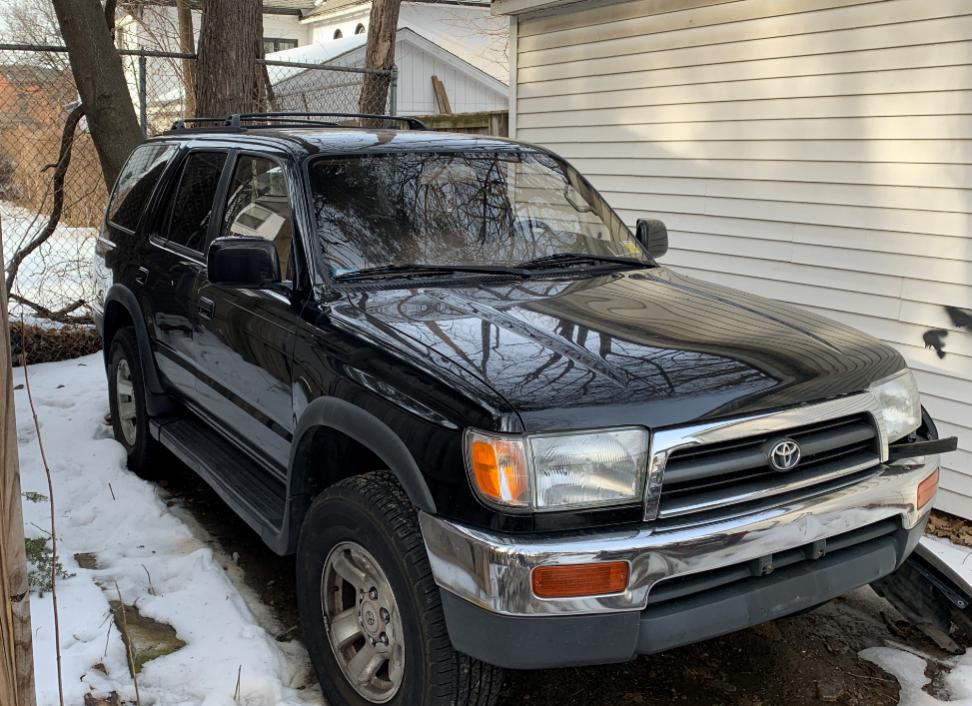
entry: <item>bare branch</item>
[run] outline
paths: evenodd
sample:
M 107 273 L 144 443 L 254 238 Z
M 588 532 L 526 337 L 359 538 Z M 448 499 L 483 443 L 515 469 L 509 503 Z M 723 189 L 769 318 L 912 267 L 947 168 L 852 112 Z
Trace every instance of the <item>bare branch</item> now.
M 88 303 L 84 300 L 80 299 L 57 310 L 50 309 L 28 299 L 16 293 L 10 292 L 9 299 L 30 308 L 40 317 L 47 319 L 56 323 L 69 324 L 89 324 L 91 321 L 90 317 L 85 315 L 77 316 L 73 316 L 70 314 Z
M 105 0 L 104 12 L 106 24 L 113 40 L 115 37 L 115 31 L 116 21 L 115 17 L 116 13 L 117 0 Z
M 50 216 L 46 225 L 37 236 L 26 245 L 18 249 L 11 258 L 6 270 L 7 276 L 6 289 L 9 296 L 20 267 L 25 259 L 51 237 L 56 230 L 62 213 L 64 202 L 64 192 L 63 188 L 66 173 L 70 163 L 75 130 L 84 112 L 83 105 L 78 105 L 67 116 L 62 133 L 58 160 L 52 179 L 53 202 Z
M 51 560 L 51 590 L 55 640 L 56 661 L 58 688 L 60 706 L 64 706 L 63 684 L 61 662 L 61 654 L 58 605 L 56 588 L 57 580 L 57 540 L 55 514 L 55 501 L 52 474 L 46 456 L 42 435 L 41 427 L 32 395 L 28 365 L 24 346 L 22 346 L 21 355 L 21 362 L 28 401 L 33 419 L 40 456 L 45 472 L 49 491 L 48 496 L 50 511 L 52 555 Z

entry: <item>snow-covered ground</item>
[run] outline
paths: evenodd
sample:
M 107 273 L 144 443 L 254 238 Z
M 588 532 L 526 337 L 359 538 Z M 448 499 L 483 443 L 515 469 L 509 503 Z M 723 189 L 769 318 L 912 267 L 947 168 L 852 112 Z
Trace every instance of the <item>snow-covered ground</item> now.
M 191 529 L 167 508 L 153 486 L 126 470 L 124 452 L 103 420 L 107 410 L 106 382 L 100 354 L 75 360 L 32 366 L 28 371 L 46 453 L 53 474 L 60 561 L 72 576 L 57 583 L 65 697 L 66 704 L 82 704 L 85 691 L 105 696 L 112 691 L 134 704 L 135 694 L 123 643 L 112 623 L 108 601 L 116 598 L 116 582 L 126 604 L 135 604 L 143 615 L 171 625 L 187 646 L 146 663 L 138 679 L 142 706 L 300 706 L 323 703 L 318 688 L 296 688 L 313 682 L 306 655 L 297 642 L 278 643 L 267 630 L 280 631 L 236 572 L 224 570 L 233 560 L 214 553 L 196 527 Z M 39 706 L 50 706 L 58 702 L 51 597 L 31 595 L 36 680 Z M 16 389 L 17 425 L 23 492 L 49 494 L 25 388 Z M 28 537 L 43 537 L 50 521 L 47 502 L 24 501 L 25 531 Z M 96 569 L 81 569 L 73 555 L 90 552 L 98 556 Z M 14 370 L 14 387 L 24 384 L 23 370 Z M 240 699 L 233 700 L 238 672 L 240 676 Z M 100 663 L 107 673 L 93 668 Z
M 14 290 L 23 297 L 55 310 L 81 299 L 90 300 L 93 288 L 90 273 L 97 233 L 96 228 L 70 227 L 62 223 L 42 246 L 29 255 L 20 267 Z M 16 251 L 39 233 L 47 223 L 48 213 L 39 214 L 5 201 L 0 201 L 0 222 L 3 232 L 4 268 Z M 11 317 L 18 320 L 20 314 L 20 306 L 11 301 L 10 309 Z M 83 309 L 75 313 L 84 313 Z

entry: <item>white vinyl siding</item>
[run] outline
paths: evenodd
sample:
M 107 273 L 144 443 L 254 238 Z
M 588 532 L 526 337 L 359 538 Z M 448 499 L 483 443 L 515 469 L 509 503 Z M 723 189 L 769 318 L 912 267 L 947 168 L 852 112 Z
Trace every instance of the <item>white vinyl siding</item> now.
M 580 2 L 517 17 L 514 84 L 516 138 L 548 146 L 571 161 L 592 180 L 630 225 L 641 215 L 662 218 L 669 227 L 672 248 L 664 263 L 701 278 L 789 302 L 862 329 L 897 347 L 915 370 L 925 403 L 944 433 L 958 435 L 960 450 L 945 457 L 938 507 L 972 519 L 972 330 L 955 327 L 943 307 L 972 308 L 972 6 L 968 0 L 633 0 L 619 3 Z M 946 329 L 944 359 L 924 347 L 923 333 Z M 513 8 L 521 0 L 496 0 Z

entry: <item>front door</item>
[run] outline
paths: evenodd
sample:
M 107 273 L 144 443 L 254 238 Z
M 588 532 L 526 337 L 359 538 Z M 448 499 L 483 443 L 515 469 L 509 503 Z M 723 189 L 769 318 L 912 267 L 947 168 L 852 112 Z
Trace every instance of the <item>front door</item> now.
M 145 313 L 153 328 L 157 365 L 164 378 L 184 399 L 191 400 L 195 394 L 195 378 L 198 366 L 193 340 L 196 317 L 196 293 L 205 269 L 204 249 L 207 239 L 216 195 L 227 156 L 227 152 L 193 151 L 185 157 L 178 180 L 169 194 L 169 200 L 157 227 L 153 230 L 140 274 L 141 283 L 149 294 L 144 300 L 151 303 L 152 311 Z
M 203 273 L 198 293 L 199 316 L 195 344 L 201 372 L 196 381 L 198 402 L 217 425 L 223 425 L 236 438 L 245 440 L 251 453 L 281 470 L 286 469 L 293 430 L 291 384 L 291 363 L 299 306 L 295 300 L 293 281 L 295 243 L 294 226 L 286 176 L 280 164 L 266 157 L 239 154 L 233 167 L 218 232 L 219 236 L 259 236 L 271 241 L 276 247 L 284 282 L 256 288 L 210 283 Z

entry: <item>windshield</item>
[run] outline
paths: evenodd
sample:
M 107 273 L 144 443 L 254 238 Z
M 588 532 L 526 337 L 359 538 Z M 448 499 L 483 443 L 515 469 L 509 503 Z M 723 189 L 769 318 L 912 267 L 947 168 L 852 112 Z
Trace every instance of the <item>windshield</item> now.
M 573 255 L 624 258 L 638 265 L 651 264 L 638 243 L 606 202 L 567 165 L 541 152 L 499 152 L 485 153 L 407 153 L 316 158 L 309 167 L 320 248 L 333 276 L 345 275 L 367 269 L 411 265 L 448 267 L 471 266 L 514 266 L 553 256 Z M 563 257 L 554 257 L 549 266 L 557 268 Z

